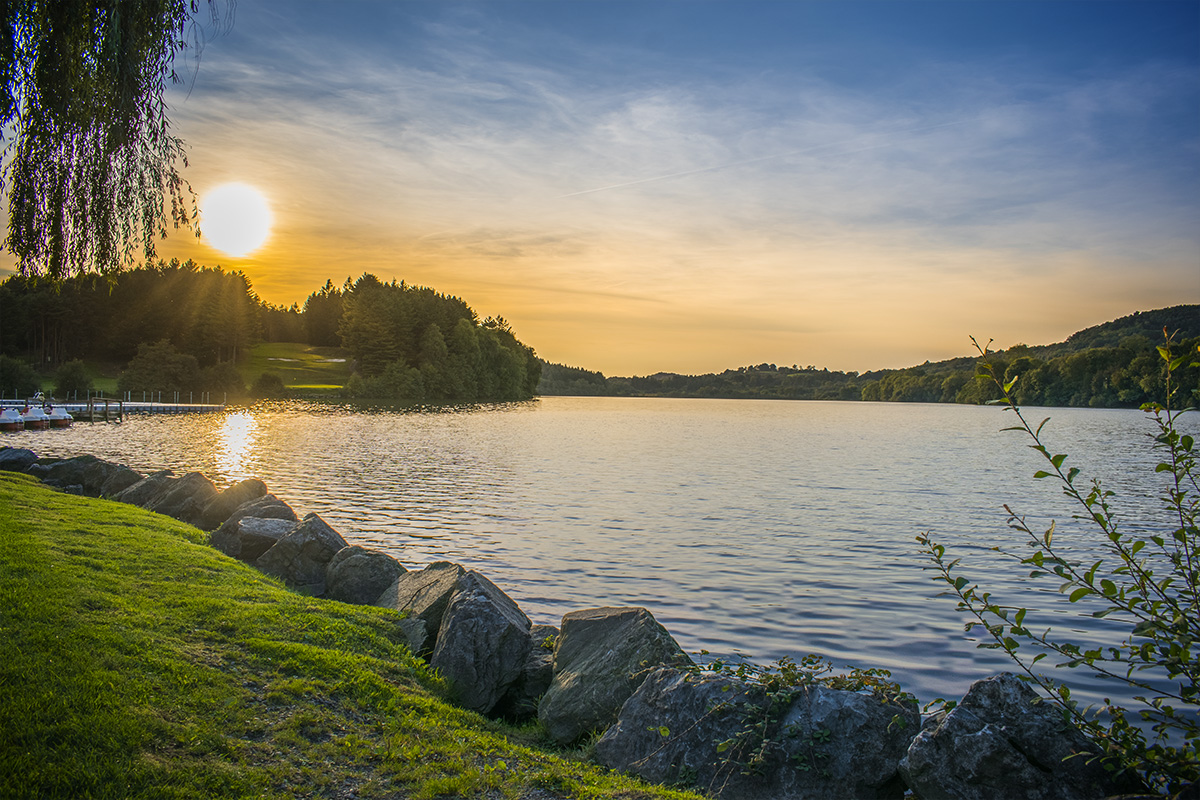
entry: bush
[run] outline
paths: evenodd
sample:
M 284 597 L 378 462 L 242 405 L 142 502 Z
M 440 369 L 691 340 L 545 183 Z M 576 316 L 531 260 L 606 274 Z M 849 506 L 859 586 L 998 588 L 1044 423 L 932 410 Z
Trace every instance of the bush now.
M 278 374 L 270 372 L 265 372 L 256 379 L 251 388 L 251 393 L 254 397 L 263 398 L 278 398 L 286 395 L 286 388 L 282 379 Z
M 153 344 L 143 343 L 139 345 L 137 355 L 131 360 L 118 380 L 119 391 L 159 391 L 168 392 L 197 390 L 200 372 L 196 357 L 180 352 L 165 339 Z
M 60 398 L 65 398 L 72 393 L 85 394 L 93 388 L 93 381 L 89 372 L 81 360 L 76 359 L 62 364 L 56 372 L 54 394 Z
M 200 390 L 215 394 L 226 394 L 230 396 L 241 396 L 245 394 L 246 388 L 240 372 L 232 362 L 223 362 L 203 368 L 200 372 L 199 380 Z
M 0 391 L 3 397 L 27 398 L 31 397 L 40 390 L 40 381 L 34 369 L 26 363 L 18 359 L 0 355 Z
M 1052 581 L 1069 602 L 1095 617 L 1115 620 L 1126 632 L 1119 646 L 1081 644 L 1060 638 L 1061 634 L 1031 629 L 1026 608 L 1002 604 L 958 572 L 959 559 L 947 560 L 945 549 L 924 533 L 918 538 L 943 580 L 958 598 L 958 605 L 990 639 L 979 646 L 1004 650 L 1032 682 L 1040 686 L 1054 703 L 1102 748 L 1104 765 L 1119 775 L 1139 777 L 1154 792 L 1176 792 L 1200 777 L 1200 616 L 1200 500 L 1193 437 L 1179 433 L 1177 422 L 1181 412 L 1172 407 L 1180 390 L 1172 378 L 1193 359 L 1191 353 L 1173 354 L 1171 336 L 1157 349 L 1165 364 L 1165 404 L 1146 403 L 1142 409 L 1153 416 L 1156 429 L 1152 446 L 1158 455 L 1155 473 L 1164 479 L 1161 492 L 1163 519 L 1119 520 L 1113 506 L 1114 492 L 1104 489 L 1098 481 L 1082 482 L 1079 468 L 1065 466 L 1067 454 L 1053 453 L 1040 438 L 1045 421 L 1033 428 L 1012 398 L 1019 374 L 1003 382 L 988 359 L 987 347 L 981 348 L 981 376 L 995 384 L 1018 424 L 1006 429 L 1024 433 L 1049 466 L 1035 473 L 1035 479 L 1053 479 L 1080 510 L 1075 518 L 1092 527 L 1102 556 L 1092 564 L 1071 558 L 1072 542 L 1055 541 L 1055 524 L 1039 534 L 1029 527 L 1024 518 L 1006 506 L 1010 527 L 1022 534 L 1032 553 L 1025 557 L 1007 552 L 1032 578 Z M 1131 721 L 1129 711 L 1108 701 L 1094 714 L 1079 708 L 1066 685 L 1034 669 L 1047 656 L 1056 667 L 1085 668 L 1139 692 L 1137 714 L 1152 733 L 1148 743 L 1145 732 Z M 1033 657 L 1018 649 L 1029 644 Z

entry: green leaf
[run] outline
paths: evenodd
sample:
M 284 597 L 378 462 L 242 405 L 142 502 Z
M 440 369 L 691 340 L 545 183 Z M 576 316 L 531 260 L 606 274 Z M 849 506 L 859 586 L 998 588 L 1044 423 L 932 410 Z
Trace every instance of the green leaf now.
M 1067 458 L 1067 454 L 1056 454 L 1050 459 L 1055 468 L 1060 468 L 1062 464 Z
M 1069 601 L 1073 603 L 1078 601 L 1084 597 L 1094 593 L 1093 590 L 1087 587 L 1079 587 L 1069 595 Z
M 1100 583 L 1102 591 L 1106 597 L 1111 597 L 1117 595 L 1117 589 L 1114 583 L 1110 580 L 1106 579 L 1102 579 Z
M 1036 479 L 1040 479 L 1053 476 L 1053 473 L 1045 471 L 1040 470 L 1035 473 L 1033 477 Z

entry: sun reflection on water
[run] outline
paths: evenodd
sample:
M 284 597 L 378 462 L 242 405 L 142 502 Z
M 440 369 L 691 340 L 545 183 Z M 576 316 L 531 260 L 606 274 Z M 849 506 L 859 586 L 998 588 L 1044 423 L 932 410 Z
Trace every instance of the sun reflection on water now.
M 233 483 L 253 476 L 249 467 L 258 433 L 258 424 L 250 412 L 243 410 L 226 414 L 218 432 L 218 440 L 215 456 L 216 465 L 222 482 Z

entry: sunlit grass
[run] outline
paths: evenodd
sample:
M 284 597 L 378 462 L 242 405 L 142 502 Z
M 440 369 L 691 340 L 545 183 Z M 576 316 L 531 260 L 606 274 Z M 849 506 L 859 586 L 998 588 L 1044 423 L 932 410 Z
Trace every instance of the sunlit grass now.
M 247 386 L 252 385 L 265 371 L 278 374 L 289 389 L 308 390 L 339 390 L 350 377 L 349 355 L 339 348 L 315 347 L 302 343 L 275 343 L 257 344 L 250 352 L 246 360 L 240 367 Z
M 681 798 L 689 795 L 637 783 L 544 749 L 537 727 L 514 730 L 444 703 L 442 683 L 409 654 L 395 625 L 395 612 L 304 598 L 203 544 L 206 533 L 127 505 L 55 493 L 25 476 L 0 472 L 0 729 L 0 796 L 19 798 L 127 797 L 131 798 L 286 797 L 336 796 L 430 798 L 444 796 L 519 798 L 538 788 L 563 797 Z

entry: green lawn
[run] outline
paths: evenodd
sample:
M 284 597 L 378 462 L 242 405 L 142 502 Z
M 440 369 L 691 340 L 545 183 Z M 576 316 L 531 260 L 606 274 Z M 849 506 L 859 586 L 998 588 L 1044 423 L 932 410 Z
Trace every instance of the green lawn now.
M 301 343 L 262 343 L 253 348 L 245 362 L 239 365 L 246 384 L 250 387 L 264 371 L 278 374 L 289 389 L 317 391 L 340 389 L 350 377 L 349 356 L 345 349 L 326 347 L 316 347 Z
M 123 504 L 56 493 L 24 475 L 0 472 L 0 789 L 4 798 L 412 797 L 543 798 L 673 798 L 696 797 L 619 777 L 547 748 L 536 727 L 513 729 L 448 705 L 441 698 L 445 688 L 404 646 L 392 611 L 304 598 L 204 544 L 207 535 L 182 523 Z

